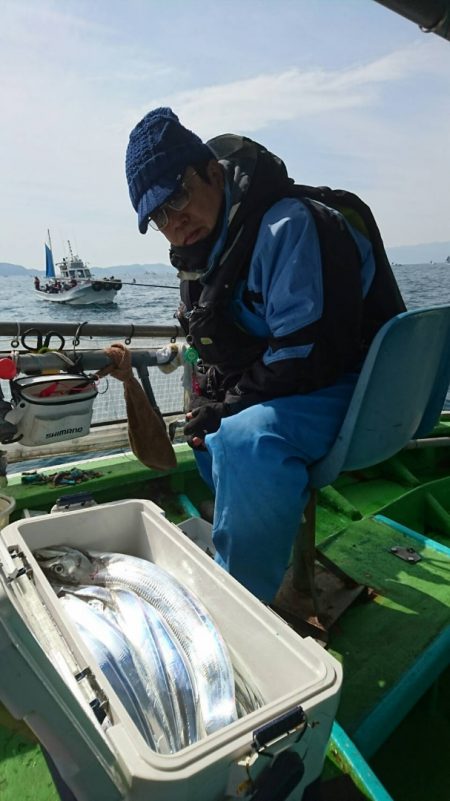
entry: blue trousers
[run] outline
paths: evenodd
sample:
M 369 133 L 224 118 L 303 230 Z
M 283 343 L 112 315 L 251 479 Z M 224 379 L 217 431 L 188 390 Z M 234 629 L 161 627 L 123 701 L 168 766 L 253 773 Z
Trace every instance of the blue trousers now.
M 351 373 L 334 385 L 309 394 L 283 397 L 252 406 L 223 420 L 218 431 L 205 437 L 206 451 L 195 451 L 199 473 L 215 494 L 215 506 L 212 535 L 216 551 L 216 561 L 226 570 L 264 602 L 272 601 L 281 583 L 288 564 L 292 546 L 299 530 L 302 514 L 309 496 L 308 466 L 325 455 L 335 440 L 348 406 L 358 376 Z

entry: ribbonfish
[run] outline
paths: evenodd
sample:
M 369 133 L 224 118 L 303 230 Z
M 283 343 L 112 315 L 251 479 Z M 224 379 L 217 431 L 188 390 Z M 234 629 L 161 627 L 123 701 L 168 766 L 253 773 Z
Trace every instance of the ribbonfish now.
M 125 639 L 120 632 L 103 614 L 98 612 L 83 600 L 73 595 L 64 595 L 61 599 L 65 609 L 89 648 L 96 662 L 106 677 L 145 740 L 154 749 L 155 744 L 143 710 L 143 689 L 129 648 Z
M 210 734 L 237 719 L 233 670 L 227 648 L 219 631 L 201 602 L 166 571 L 155 564 L 145 560 L 119 553 L 83 552 L 68 546 L 57 546 L 53 548 L 37 550 L 35 555 L 45 573 L 55 581 L 73 584 L 98 584 L 104 587 L 129 589 L 151 604 L 162 616 L 174 634 L 187 656 L 195 676 L 205 734 Z
M 242 670 L 233 662 L 234 673 L 235 677 L 235 694 L 238 717 L 241 718 L 254 711 L 260 708 L 264 705 L 264 701 L 261 695 L 255 686 L 253 686 L 250 680 L 244 677 Z
M 113 589 L 111 594 L 118 621 L 140 658 L 141 674 L 155 714 L 162 728 L 166 733 L 173 752 L 183 748 L 197 740 L 196 688 L 186 664 L 186 656 L 176 641 L 170 629 L 155 609 L 132 591 L 120 589 Z
M 92 585 L 73 587 L 63 585 L 58 587 L 58 594 L 68 593 L 88 603 L 90 607 L 106 615 L 107 619 L 118 625 L 132 652 L 134 662 L 147 695 L 146 715 L 156 749 L 160 753 L 173 753 L 196 741 L 198 737 L 197 731 L 196 692 L 195 680 L 189 670 L 185 654 L 157 611 L 133 592 L 126 590 L 110 590 L 102 586 Z

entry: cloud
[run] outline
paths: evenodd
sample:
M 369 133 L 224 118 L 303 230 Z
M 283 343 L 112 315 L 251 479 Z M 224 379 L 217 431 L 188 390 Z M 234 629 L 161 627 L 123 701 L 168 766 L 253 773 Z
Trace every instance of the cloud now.
M 152 106 L 171 105 L 184 123 L 206 138 L 227 130 L 254 136 L 280 152 L 299 181 L 306 164 L 311 182 L 327 181 L 368 191 L 369 202 L 375 198 L 393 232 L 391 242 L 412 241 L 423 234 L 428 209 L 434 238 L 446 239 L 443 230 L 448 167 L 442 167 L 442 146 L 448 126 L 445 120 L 449 81 L 446 44 L 429 38 L 366 63 L 354 62 L 343 68 L 300 67 L 284 60 L 282 69 L 261 69 L 261 64 L 272 64 L 271 53 L 246 61 L 247 74 L 242 80 L 206 84 L 207 67 L 177 45 L 177 37 L 187 39 L 182 17 L 178 28 L 170 29 L 171 47 L 166 47 L 164 37 L 151 39 L 140 33 L 127 8 L 121 15 L 116 4 L 107 14 L 79 3 L 42 0 L 38 3 L 2 0 L 2 25 L 0 29 L 0 106 L 3 112 L 0 133 L 0 171 L 6 191 L 0 200 L 4 260 L 33 263 L 36 259 L 19 255 L 22 250 L 35 253 L 48 226 L 62 226 L 69 237 L 90 238 L 87 259 L 98 264 L 161 259 L 167 248 L 163 238 L 137 235 L 135 217 L 128 200 L 123 161 L 129 131 Z M 423 124 L 420 109 L 405 122 L 401 114 L 413 110 L 414 82 L 429 77 L 427 94 L 433 126 Z M 436 203 L 415 197 L 410 218 L 404 210 L 408 198 L 413 196 L 415 175 L 425 184 L 425 172 L 441 176 L 435 191 Z M 321 52 L 305 50 L 303 64 L 320 63 Z M 345 62 L 345 54 L 326 54 L 321 63 Z M 233 43 L 225 31 L 222 46 L 233 54 Z M 299 141 L 306 144 L 307 159 L 297 145 Z M 389 106 L 387 98 L 399 99 L 398 107 Z M 146 20 L 143 3 L 139 20 Z M 249 42 L 249 55 L 256 50 Z M 440 236 L 433 231 L 441 226 Z
M 375 107 L 379 103 L 385 86 L 400 83 L 417 74 L 442 72 L 442 64 L 430 42 L 404 48 L 365 65 L 355 65 L 341 70 L 305 69 L 294 68 L 278 73 L 268 73 L 243 80 L 179 92 L 165 98 L 157 98 L 148 106 L 169 105 L 176 109 L 185 124 L 194 128 L 207 138 L 226 128 L 246 133 L 253 133 L 279 122 L 305 119 L 322 114 L 330 114 L 338 110 Z
M 302 148 L 293 146 L 286 159 L 291 173 L 301 182 L 347 186 L 362 195 L 373 207 L 387 242 L 416 242 L 442 239 L 447 228 L 450 163 L 442 159 L 442 145 L 450 135 L 448 104 L 441 101 L 450 90 L 450 74 L 446 67 L 447 51 L 433 40 L 426 40 L 395 51 L 367 64 L 357 64 L 338 70 L 292 68 L 279 73 L 267 73 L 243 80 L 176 93 L 164 98 L 156 98 L 142 112 L 161 104 L 172 106 L 184 123 L 206 138 L 226 130 L 258 137 L 260 131 L 266 131 L 269 141 L 274 139 L 274 129 L 288 131 L 292 142 L 302 142 Z M 317 165 L 321 155 L 328 173 L 319 176 Z M 430 177 L 439 176 L 431 192 Z M 312 168 L 305 179 L 305 163 Z M 420 105 L 425 99 L 427 111 Z

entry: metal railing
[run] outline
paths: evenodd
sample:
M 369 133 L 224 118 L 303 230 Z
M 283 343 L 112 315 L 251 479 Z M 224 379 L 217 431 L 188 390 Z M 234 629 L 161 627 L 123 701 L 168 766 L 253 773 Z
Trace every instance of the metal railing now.
M 37 375 L 47 372 L 70 371 L 69 362 L 75 363 L 79 370 L 97 372 L 111 360 L 103 350 L 117 340 L 123 341 L 131 351 L 133 369 L 152 400 L 164 415 L 174 415 L 182 412 L 184 401 L 183 370 L 176 370 L 171 373 L 163 373 L 158 368 L 158 364 L 163 364 L 159 350 L 180 338 L 180 343 L 184 341 L 184 336 L 179 326 L 139 325 L 127 324 L 65 323 L 42 321 L 24 322 L 0 322 L 0 359 L 14 357 L 19 372 L 31 375 Z M 125 405 L 121 383 L 113 378 L 108 377 L 98 380 L 98 394 L 94 405 L 93 426 L 126 420 Z M 60 353 L 56 351 L 38 352 L 25 350 L 22 341 L 27 335 L 35 337 L 37 331 L 44 337 L 53 332 L 67 339 Z M 6 401 L 10 396 L 9 381 L 0 378 L 0 387 Z

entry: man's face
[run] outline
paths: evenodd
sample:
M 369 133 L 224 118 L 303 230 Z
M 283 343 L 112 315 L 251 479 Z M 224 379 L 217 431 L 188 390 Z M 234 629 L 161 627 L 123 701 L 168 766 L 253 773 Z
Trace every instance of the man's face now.
M 210 234 L 216 224 L 222 203 L 224 183 L 223 168 L 217 161 L 213 160 L 208 163 L 207 170 L 210 182 L 206 182 L 197 175 L 192 167 L 188 167 L 184 176 L 184 181 L 190 193 L 190 201 L 182 211 L 176 211 L 170 207 L 164 206 L 169 221 L 162 232 L 171 245 L 178 246 L 189 246 L 203 239 Z

